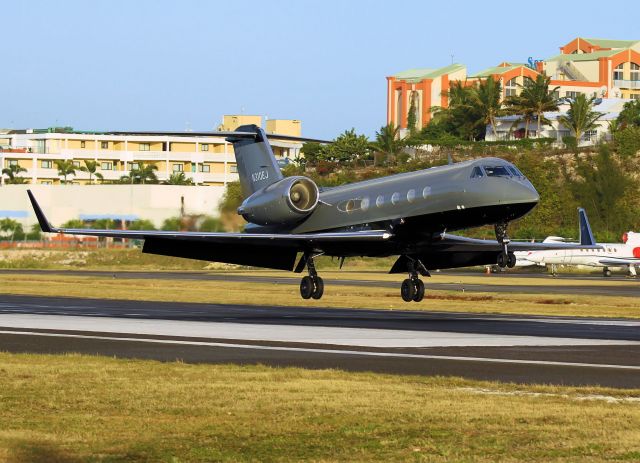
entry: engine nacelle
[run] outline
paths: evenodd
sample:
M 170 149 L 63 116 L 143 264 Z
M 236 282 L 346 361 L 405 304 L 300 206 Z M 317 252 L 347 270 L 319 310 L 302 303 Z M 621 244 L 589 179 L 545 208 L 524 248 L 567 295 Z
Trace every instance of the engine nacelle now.
M 255 192 L 245 200 L 237 211 L 249 222 L 261 225 L 276 225 L 293 224 L 308 216 L 317 206 L 319 198 L 319 191 L 317 186 L 310 178 L 299 176 L 283 178 L 277 182 Z

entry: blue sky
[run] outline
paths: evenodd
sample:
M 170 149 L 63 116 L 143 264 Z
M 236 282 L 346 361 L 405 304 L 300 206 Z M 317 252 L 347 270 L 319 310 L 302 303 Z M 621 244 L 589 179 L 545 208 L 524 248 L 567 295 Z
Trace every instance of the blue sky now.
M 0 127 L 28 128 L 67 125 L 86 130 L 212 130 L 224 114 L 259 114 L 274 118 L 301 118 L 304 136 L 330 138 L 351 127 L 370 136 L 386 121 L 386 76 L 408 68 L 445 66 L 453 60 L 467 65 L 470 74 L 504 60 L 525 61 L 529 57 L 544 58 L 558 53 L 558 47 L 577 36 L 622 39 L 640 39 L 637 15 L 623 13 L 637 10 L 636 2 L 620 0 L 611 4 L 586 1 L 489 2 L 465 1 L 452 2 L 355 0 L 289 1 L 281 0 L 232 2 L 196 1 L 24 1 L 2 2 L 2 64 L 0 72 Z

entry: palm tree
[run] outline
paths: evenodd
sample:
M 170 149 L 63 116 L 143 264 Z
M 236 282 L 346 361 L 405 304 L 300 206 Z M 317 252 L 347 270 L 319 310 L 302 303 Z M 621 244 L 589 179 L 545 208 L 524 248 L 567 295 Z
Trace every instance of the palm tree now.
M 551 122 L 543 116 L 545 112 L 554 111 L 558 110 L 557 100 L 553 94 L 561 87 L 556 87 L 550 90 L 549 86 L 551 78 L 540 73 L 535 80 L 529 79 L 525 79 L 524 85 L 519 85 L 522 89 L 519 98 L 523 107 L 527 109 L 532 114 L 536 116 L 537 122 L 537 129 L 536 136 L 539 137 L 542 123 L 546 125 Z
M 471 103 L 479 112 L 485 125 L 490 124 L 495 138 L 497 139 L 496 118 L 506 114 L 501 101 L 502 92 L 500 82 L 495 80 L 492 75 L 478 83 L 473 89 L 471 96 Z
M 26 182 L 26 178 L 22 177 L 19 177 L 16 175 L 22 172 L 27 172 L 27 169 L 21 167 L 17 164 L 13 164 L 6 168 L 2 169 L 2 174 L 8 177 L 6 183 L 11 184 L 22 184 Z
M 396 155 L 400 153 L 404 146 L 404 142 L 399 139 L 399 128 L 390 123 L 387 125 L 381 127 L 379 131 L 376 131 L 376 141 L 370 144 L 371 148 L 387 156 L 388 159 L 395 157 Z
M 169 178 L 169 179 L 162 183 L 168 185 L 192 185 L 194 184 L 192 179 L 186 177 L 184 172 L 174 172 Z
M 68 175 L 75 175 L 75 170 L 74 165 L 72 160 L 61 160 L 59 161 L 55 161 L 55 164 L 58 170 L 58 175 L 64 177 L 63 183 L 66 184 Z
M 524 137 L 528 139 L 529 133 L 529 126 L 534 116 L 534 112 L 528 103 L 518 95 L 515 95 L 505 98 L 505 110 L 507 114 L 515 115 L 519 116 L 514 122 L 510 130 L 513 130 L 521 122 L 525 122 L 525 132 Z
M 151 164 L 147 165 L 142 162 L 138 162 L 138 167 L 134 169 L 131 169 L 130 174 L 122 176 L 120 180 L 121 183 L 141 184 L 152 183 L 157 183 L 157 177 L 155 173 L 157 169 L 157 165 Z
M 92 179 L 94 176 L 102 181 L 104 177 L 101 173 L 97 172 L 97 168 L 98 162 L 91 160 L 84 160 L 84 166 L 79 167 L 79 171 L 87 172 L 89 175 L 89 183 L 91 184 L 93 183 Z
M 594 102 L 597 97 L 593 96 L 588 99 L 584 94 L 580 93 L 571 103 L 566 115 L 558 117 L 559 122 L 573 130 L 576 138 L 576 142 L 578 145 L 584 132 L 595 129 L 598 125 L 597 122 L 604 114 L 593 110 Z

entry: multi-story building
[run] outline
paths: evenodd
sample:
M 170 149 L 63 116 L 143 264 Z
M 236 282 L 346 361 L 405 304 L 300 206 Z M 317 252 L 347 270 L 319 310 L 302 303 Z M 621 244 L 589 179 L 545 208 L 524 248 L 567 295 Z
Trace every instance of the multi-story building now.
M 89 182 L 89 174 L 80 170 L 86 160 L 96 161 L 104 182 L 117 182 L 141 164 L 156 166 L 155 173 L 160 181 L 166 180 L 174 173 L 182 172 L 197 185 L 220 186 L 237 179 L 237 169 L 232 145 L 221 136 L 175 136 L 160 133 L 151 135 L 147 134 L 107 132 L 83 132 L 66 129 L 48 129 L 44 130 L 4 130 L 4 134 L 0 131 L 0 165 L 3 169 L 17 164 L 27 171 L 19 174 L 33 184 L 59 184 L 61 180 L 55 161 L 71 160 L 76 170 L 74 175 L 68 176 L 67 183 L 85 184 Z M 276 158 L 294 159 L 299 156 L 302 143 L 275 139 L 270 139 Z M 300 121 L 267 120 L 267 132 L 300 137 Z M 225 116 L 225 130 L 233 130 L 239 125 L 254 123 L 261 125 L 260 116 Z
M 503 98 L 521 92 L 521 86 L 526 78 L 534 79 L 542 72 L 551 78 L 550 87 L 559 87 L 557 97 L 573 98 L 579 93 L 607 98 L 640 98 L 640 41 L 577 38 L 560 48 L 560 54 L 545 60 L 529 60 L 528 64 L 504 62 L 499 65 L 468 76 L 466 66 L 457 63 L 438 69 L 413 69 L 387 77 L 387 121 L 402 129 L 407 129 L 409 111 L 412 105 L 416 110 L 417 127 L 428 125 L 434 110 L 438 107 L 446 108 L 449 103 L 447 93 L 452 83 L 458 81 L 468 85 L 491 76 L 501 83 Z

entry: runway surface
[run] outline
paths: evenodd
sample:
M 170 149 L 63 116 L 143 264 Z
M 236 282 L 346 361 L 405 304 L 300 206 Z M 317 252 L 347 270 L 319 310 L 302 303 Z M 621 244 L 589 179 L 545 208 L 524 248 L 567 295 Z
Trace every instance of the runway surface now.
M 640 297 L 640 281 L 621 276 L 606 278 L 591 275 L 551 277 L 545 274 L 536 273 L 526 274 L 502 273 L 487 276 L 488 282 L 484 284 L 452 283 L 433 282 L 430 278 L 424 278 L 426 289 L 479 292 L 546 294 L 608 295 L 613 296 Z M 0 270 L 0 274 L 20 274 L 90 276 L 105 278 L 128 279 L 157 279 L 244 282 L 252 282 L 294 285 L 299 286 L 300 276 L 287 276 L 239 275 L 204 272 L 158 272 L 124 271 L 43 270 Z M 398 282 L 374 280 L 373 275 L 371 280 L 366 279 L 362 280 L 325 278 L 325 286 L 349 286 L 399 288 L 402 277 L 398 276 Z M 580 283 L 560 284 L 556 280 L 553 285 L 526 284 L 527 280 L 542 278 L 558 280 L 578 280 Z M 521 278 L 524 284 L 499 284 L 502 277 Z M 451 272 L 446 275 L 481 276 L 481 273 L 459 272 Z M 617 284 L 593 286 L 592 281 L 613 281 Z M 618 284 L 626 281 L 627 284 Z
M 189 362 L 260 364 L 409 374 L 462 376 L 471 378 L 519 382 L 640 388 L 640 321 L 625 319 L 608 319 L 491 315 L 464 313 L 367 310 L 294 307 L 266 307 L 226 305 L 0 295 L 0 351 L 53 353 L 74 352 L 171 361 L 178 359 Z

